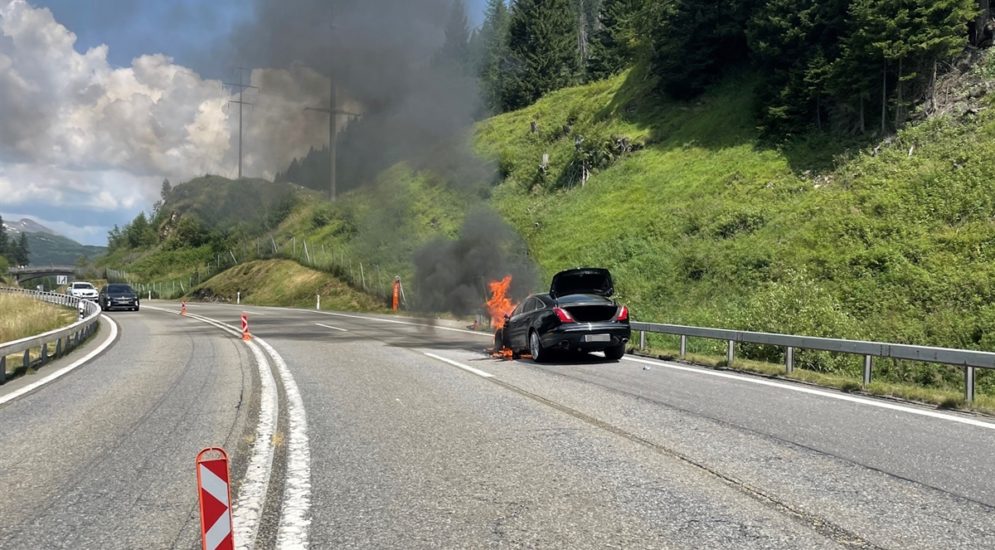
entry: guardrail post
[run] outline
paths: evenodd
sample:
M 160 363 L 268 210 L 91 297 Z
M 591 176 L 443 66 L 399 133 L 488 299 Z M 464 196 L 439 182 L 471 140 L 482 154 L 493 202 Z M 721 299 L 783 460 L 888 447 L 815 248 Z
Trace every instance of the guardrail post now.
M 25 350 L 22 361 L 22 367 L 26 369 L 31 367 L 31 365 L 30 350 Z
M 55 352 L 55 357 L 57 358 L 61 357 L 63 353 L 63 348 L 62 339 L 61 337 L 57 340 Z
M 789 374 L 793 372 L 794 368 L 794 348 L 789 345 L 786 349 L 785 360 L 786 372 Z
M 40 365 L 45 365 L 48 361 L 48 343 L 46 342 L 41 345 L 41 356 Z
M 640 337 L 639 346 L 640 350 L 645 350 L 646 348 L 646 335 L 645 331 L 640 331 Z
M 866 386 L 871 383 L 872 359 L 872 355 L 865 355 L 864 359 L 863 380 L 863 385 Z
M 734 349 L 735 341 L 733 340 L 729 340 L 727 346 L 727 367 L 732 367 L 734 360 L 734 353 L 735 347 Z
M 965 367 L 965 400 L 969 403 L 974 402 L 975 386 L 975 367 L 967 366 L 969 367 Z
M 687 345 L 687 335 L 680 335 L 680 359 L 684 359 L 686 355 Z
M 0 385 L 6 382 L 6 356 L 0 356 Z

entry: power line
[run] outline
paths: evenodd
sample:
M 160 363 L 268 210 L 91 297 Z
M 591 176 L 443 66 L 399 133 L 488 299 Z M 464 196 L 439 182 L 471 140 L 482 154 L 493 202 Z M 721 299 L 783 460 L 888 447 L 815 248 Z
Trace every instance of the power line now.
M 335 85 L 333 79 L 331 86 L 328 108 L 318 107 L 307 107 L 304 111 L 315 111 L 329 114 L 329 143 L 330 165 L 329 194 L 330 200 L 334 202 L 337 194 L 336 185 L 337 157 L 337 142 L 338 132 L 337 123 L 339 115 L 344 115 L 352 117 L 358 117 L 362 115 L 355 113 L 343 110 L 337 108 Z
M 239 108 L 239 120 L 238 163 L 238 180 L 242 179 L 243 174 L 242 167 L 242 152 L 243 130 L 243 105 L 255 105 L 252 103 L 245 102 L 243 96 L 245 89 L 258 89 L 258 87 L 242 83 L 244 71 L 251 71 L 251 69 L 243 67 L 237 67 L 239 74 L 239 83 L 223 83 L 231 88 L 238 88 L 239 92 L 239 97 L 237 101 L 233 100 L 229 100 L 229 104 L 238 104 Z

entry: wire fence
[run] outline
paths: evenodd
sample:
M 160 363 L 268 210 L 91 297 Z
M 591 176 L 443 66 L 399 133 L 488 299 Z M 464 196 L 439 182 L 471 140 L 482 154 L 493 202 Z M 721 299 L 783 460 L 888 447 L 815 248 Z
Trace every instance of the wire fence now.
M 106 269 L 103 276 L 111 283 L 127 283 L 143 296 L 160 299 L 176 299 L 188 295 L 192 290 L 222 272 L 250 261 L 280 259 L 293 261 L 303 266 L 332 275 L 354 289 L 377 297 L 386 303 L 391 299 L 394 276 L 399 276 L 376 263 L 367 263 L 355 259 L 343 248 L 333 248 L 319 242 L 291 236 L 280 239 L 272 235 L 228 247 L 223 252 L 215 251 L 213 258 L 202 264 L 196 266 L 185 275 L 180 277 L 144 278 L 124 270 Z M 406 306 L 408 297 L 404 295 L 401 306 Z

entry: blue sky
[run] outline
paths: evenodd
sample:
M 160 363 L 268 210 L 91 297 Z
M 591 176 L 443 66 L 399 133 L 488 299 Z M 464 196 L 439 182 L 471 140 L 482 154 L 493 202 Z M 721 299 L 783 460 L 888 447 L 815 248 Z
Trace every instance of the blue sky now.
M 77 50 L 81 52 L 101 44 L 109 45 L 109 61 L 116 66 L 128 66 L 133 58 L 143 54 L 164 53 L 173 57 L 178 64 L 197 68 L 204 51 L 209 51 L 213 44 L 227 35 L 230 30 L 251 16 L 252 3 L 248 0 L 33 0 L 33 5 L 50 9 L 57 20 L 78 36 Z M 480 24 L 488 0 L 466 0 L 472 26 Z M 220 75 L 202 75 L 215 78 Z

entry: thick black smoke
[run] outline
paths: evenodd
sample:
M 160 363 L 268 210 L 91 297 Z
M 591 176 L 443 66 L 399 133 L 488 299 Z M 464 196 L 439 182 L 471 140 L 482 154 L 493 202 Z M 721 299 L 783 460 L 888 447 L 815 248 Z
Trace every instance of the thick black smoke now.
M 474 196 L 480 188 L 474 184 L 491 183 L 497 172 L 474 155 L 469 140 L 475 115 L 479 112 L 479 94 L 475 79 L 467 76 L 466 68 L 447 63 L 439 54 L 446 37 L 445 29 L 453 0 L 255 0 L 255 19 L 233 35 L 231 57 L 233 63 L 278 69 L 304 66 L 328 77 L 335 89 L 338 107 L 362 114 L 338 138 L 338 186 L 341 191 L 373 183 L 377 174 L 403 160 L 416 170 L 427 169 Z M 469 213 L 458 240 L 437 239 L 418 250 L 413 259 L 417 270 L 413 298 L 421 310 L 467 314 L 479 311 L 488 296 L 486 282 L 509 274 L 513 276 L 512 295 L 526 295 L 536 284 L 536 272 L 521 237 L 494 212 L 481 206 Z M 411 236 L 397 233 L 406 225 L 386 223 L 370 229 L 359 239 L 370 242 L 398 242 Z
M 479 95 L 475 80 L 459 70 L 433 61 L 443 44 L 451 0 L 255 0 L 254 20 L 233 33 L 229 62 L 254 67 L 283 69 L 302 64 L 328 77 L 335 84 L 337 108 L 361 114 L 339 138 L 338 175 L 342 191 L 368 183 L 378 172 L 402 160 L 459 158 L 462 166 L 479 164 L 479 160 L 468 154 L 462 136 L 472 123 L 479 106 Z M 464 171 L 480 177 L 481 170 L 472 168 Z M 287 168 L 279 165 L 273 171 Z
M 512 275 L 511 296 L 519 300 L 535 289 L 538 279 L 537 269 L 527 254 L 527 248 L 521 237 L 495 212 L 485 207 L 477 207 L 468 214 L 457 240 L 435 239 L 415 253 L 415 301 L 418 308 L 424 311 L 448 311 L 458 315 L 465 315 L 480 312 L 490 295 L 486 283 Z

